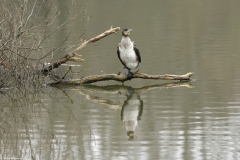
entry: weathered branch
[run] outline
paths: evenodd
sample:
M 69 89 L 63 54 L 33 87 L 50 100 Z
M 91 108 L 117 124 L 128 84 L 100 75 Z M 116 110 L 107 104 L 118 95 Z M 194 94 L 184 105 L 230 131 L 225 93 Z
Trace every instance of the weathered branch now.
M 126 75 L 110 74 L 105 74 L 103 75 L 96 75 L 80 78 L 82 79 L 73 79 L 69 80 L 61 79 L 57 81 L 49 83 L 49 85 L 63 84 L 78 85 L 83 84 L 87 84 L 102 81 L 113 80 L 118 81 L 123 83 L 123 82 L 127 81 L 127 79 Z M 135 73 L 133 77 L 134 78 L 148 79 L 163 80 L 173 80 L 188 81 L 192 79 L 190 77 L 195 73 L 190 72 L 184 75 L 171 75 L 167 74 L 163 75 L 150 75 L 143 73 Z
M 47 67 L 41 70 L 41 72 L 46 73 L 54 69 L 59 67 L 62 64 L 67 62 L 68 61 L 74 61 L 81 62 L 85 60 L 76 56 L 78 56 L 80 55 L 77 55 L 76 52 L 77 52 L 87 46 L 87 45 L 97 41 L 113 33 L 116 33 L 119 29 L 120 31 L 120 27 L 115 27 L 117 28 L 112 28 L 106 31 L 99 35 L 88 40 L 83 43 L 77 48 L 71 52 L 67 54 Z

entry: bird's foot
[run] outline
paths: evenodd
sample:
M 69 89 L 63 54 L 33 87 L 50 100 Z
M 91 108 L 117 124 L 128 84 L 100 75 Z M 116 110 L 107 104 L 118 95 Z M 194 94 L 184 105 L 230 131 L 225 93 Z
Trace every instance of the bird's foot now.
M 133 73 L 129 71 L 127 75 L 127 79 L 130 81 L 133 77 L 134 74 Z

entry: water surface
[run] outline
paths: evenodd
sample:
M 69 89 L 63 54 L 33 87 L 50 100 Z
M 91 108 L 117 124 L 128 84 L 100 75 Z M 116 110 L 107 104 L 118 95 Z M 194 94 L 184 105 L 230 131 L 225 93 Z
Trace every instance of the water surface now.
M 85 86 L 47 87 L 32 91 L 17 89 L 8 90 L 1 93 L 0 136 L 0 158 L 4 159 L 11 158 L 36 159 L 117 159 L 121 160 L 130 159 L 155 159 L 170 160 L 174 159 L 203 160 L 225 159 L 230 160 L 239 159 L 240 155 L 240 97 L 240 62 L 240 31 L 239 10 L 240 2 L 219 0 L 220 1 L 171 1 L 111 1 L 106 0 L 102 1 L 89 1 L 87 7 L 87 15 L 92 17 L 87 25 L 76 26 L 72 32 L 80 35 L 86 27 L 84 38 L 90 38 L 110 28 L 111 24 L 115 27 L 128 27 L 133 28 L 130 38 L 136 43 L 141 52 L 142 62 L 139 67 L 140 72 L 152 74 L 184 74 L 188 72 L 194 72 L 193 81 L 180 83 L 176 82 L 134 79 L 125 83 L 125 87 L 120 82 L 101 82 Z M 94 44 L 89 46 L 80 52 L 85 60 L 80 66 L 75 67 L 74 71 L 81 71 L 79 76 L 86 76 L 96 74 L 126 72 L 117 58 L 116 47 L 122 37 L 119 31 L 119 34 L 109 36 Z M 73 7 L 69 2 L 56 2 L 74 9 L 81 8 L 82 4 Z M 60 35 L 53 42 L 57 44 L 65 38 Z M 66 52 L 62 51 L 54 57 L 61 57 Z M 72 36 L 67 43 L 76 40 L 76 36 Z M 66 70 L 68 66 L 62 66 L 62 70 Z

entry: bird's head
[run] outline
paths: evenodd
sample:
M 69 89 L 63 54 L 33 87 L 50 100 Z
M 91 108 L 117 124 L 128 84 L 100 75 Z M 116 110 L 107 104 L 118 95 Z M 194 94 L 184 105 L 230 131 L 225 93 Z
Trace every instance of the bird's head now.
M 132 32 L 132 29 L 126 28 L 124 30 L 123 28 L 122 35 L 123 36 L 127 37 L 130 33 L 131 30 Z

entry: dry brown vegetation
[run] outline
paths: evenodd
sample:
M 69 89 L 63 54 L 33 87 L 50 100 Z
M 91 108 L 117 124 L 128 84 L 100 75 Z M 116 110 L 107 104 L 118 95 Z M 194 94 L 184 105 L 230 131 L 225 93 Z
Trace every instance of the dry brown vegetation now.
M 38 70 L 44 68 L 44 62 L 51 62 L 51 58 L 49 59 L 50 55 L 54 54 L 63 47 L 64 42 L 65 42 L 70 34 L 70 27 L 72 26 L 67 25 L 69 21 L 73 21 L 79 16 L 85 16 L 86 11 L 83 7 L 77 14 L 73 15 L 68 14 L 69 18 L 63 23 L 54 28 L 52 26 L 61 13 L 56 5 L 54 5 L 52 1 L 48 0 L 2 0 L 0 6 L 1 10 L 0 11 L 0 88 L 6 87 L 23 86 L 33 84 L 40 87 L 44 82 L 44 79 Z M 53 35 L 58 32 L 64 33 L 66 37 L 62 43 L 58 46 L 52 46 L 49 39 Z M 47 57 L 49 61 L 45 61 Z M 80 22 L 83 19 L 79 18 Z

